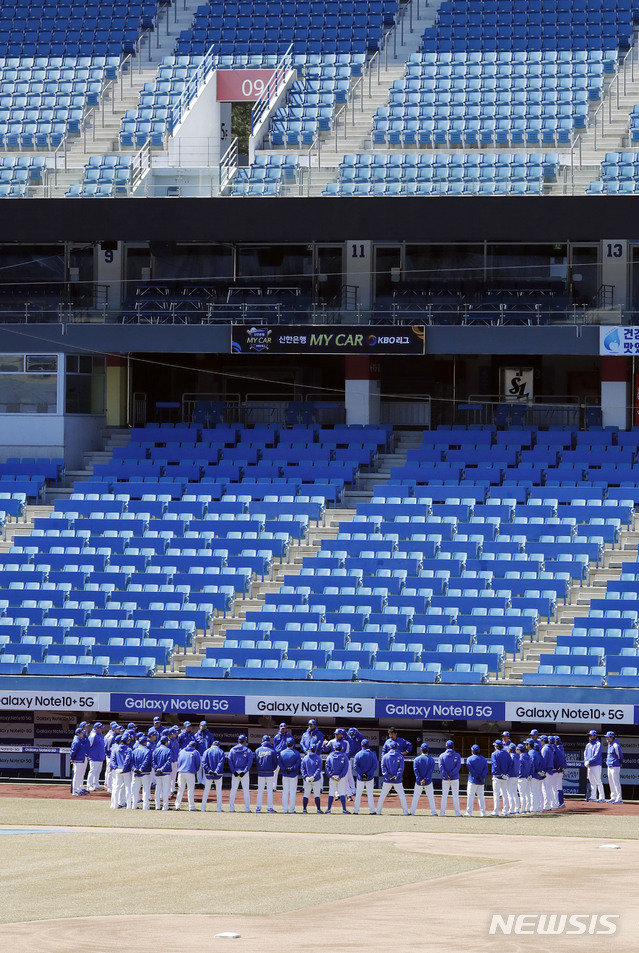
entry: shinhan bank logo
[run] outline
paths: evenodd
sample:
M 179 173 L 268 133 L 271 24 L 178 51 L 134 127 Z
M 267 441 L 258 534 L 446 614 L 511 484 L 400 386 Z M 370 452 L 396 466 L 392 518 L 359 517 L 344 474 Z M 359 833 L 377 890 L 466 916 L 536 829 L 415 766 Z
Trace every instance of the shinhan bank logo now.
M 585 914 L 579 915 L 557 914 L 510 914 L 506 915 L 494 914 L 491 919 L 488 935 L 553 936 L 577 936 L 592 935 L 609 936 L 616 933 L 620 915 L 609 915 Z
M 622 346 L 621 336 L 617 327 L 604 336 L 603 343 L 604 350 L 612 354 L 617 354 L 621 352 Z

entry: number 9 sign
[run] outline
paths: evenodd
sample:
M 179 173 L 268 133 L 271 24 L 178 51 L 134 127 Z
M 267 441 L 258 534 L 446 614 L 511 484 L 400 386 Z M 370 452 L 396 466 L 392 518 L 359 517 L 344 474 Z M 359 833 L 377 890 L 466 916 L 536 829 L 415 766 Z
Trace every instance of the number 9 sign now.
M 258 100 L 263 93 L 273 73 L 273 70 L 217 70 L 217 100 L 221 102 L 253 102 Z

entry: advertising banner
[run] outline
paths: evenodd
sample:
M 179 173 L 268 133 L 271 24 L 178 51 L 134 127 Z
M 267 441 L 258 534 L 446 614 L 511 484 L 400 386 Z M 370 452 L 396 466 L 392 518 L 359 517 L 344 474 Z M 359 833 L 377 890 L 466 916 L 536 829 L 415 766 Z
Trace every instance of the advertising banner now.
M 396 354 L 423 354 L 425 346 L 425 330 L 423 326 L 402 327 L 396 326 L 316 326 L 312 325 L 258 326 L 234 325 L 232 331 L 232 349 L 233 353 L 274 354 L 368 354 L 373 355 Z

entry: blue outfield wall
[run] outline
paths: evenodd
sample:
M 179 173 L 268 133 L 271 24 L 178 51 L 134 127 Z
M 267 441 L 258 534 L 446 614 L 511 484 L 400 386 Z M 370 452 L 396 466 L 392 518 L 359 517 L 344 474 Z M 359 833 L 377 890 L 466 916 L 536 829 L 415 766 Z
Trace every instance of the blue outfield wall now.
M 533 720 L 538 723 L 590 723 L 610 725 L 639 725 L 639 690 L 598 688 L 524 687 L 510 684 L 477 686 L 400 684 L 295 682 L 166 678 L 125 679 L 119 678 L 62 678 L 22 676 L 0 678 L 0 710 L 21 711 L 39 711 L 115 712 L 142 715 L 191 713 L 205 715 L 262 715 L 348 719 L 520 721 Z

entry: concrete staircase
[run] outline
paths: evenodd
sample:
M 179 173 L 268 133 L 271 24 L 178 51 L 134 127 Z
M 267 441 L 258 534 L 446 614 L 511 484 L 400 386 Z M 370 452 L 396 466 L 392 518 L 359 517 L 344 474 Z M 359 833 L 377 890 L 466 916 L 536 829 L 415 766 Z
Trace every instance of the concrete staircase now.
M 555 652 L 558 636 L 570 635 L 576 619 L 587 616 L 590 610 L 591 599 L 602 598 L 605 594 L 607 582 L 620 577 L 622 563 L 636 561 L 638 552 L 639 540 L 639 517 L 635 516 L 631 528 L 621 532 L 619 542 L 616 546 L 606 545 L 601 566 L 591 570 L 589 581 L 582 585 L 576 584 L 571 587 L 569 596 L 565 603 L 558 606 L 556 619 L 540 625 L 538 629 L 538 639 L 534 642 L 524 642 L 520 659 L 507 661 L 504 676 L 507 681 L 520 683 L 524 672 L 535 672 L 539 663 L 539 655 Z
M 103 450 L 84 451 L 83 458 L 85 466 L 78 470 L 66 470 L 63 486 L 51 487 L 45 490 L 46 502 L 53 503 L 58 499 L 68 499 L 73 492 L 74 483 L 92 479 L 94 465 L 109 462 L 112 457 L 114 447 L 121 447 L 126 445 L 130 438 L 130 430 L 126 428 L 106 428 L 103 432 Z
M 588 128 L 578 139 L 572 151 L 572 161 L 569 153 L 562 174 L 550 189 L 551 194 L 582 194 L 586 192 L 590 183 L 600 178 L 600 167 L 606 153 L 625 150 L 632 151 L 629 141 L 629 118 L 634 106 L 639 104 L 639 31 L 634 30 L 632 47 L 615 75 L 606 79 L 605 91 L 601 102 L 591 116 Z
M 157 30 L 144 32 L 141 39 L 139 55 L 130 62 L 130 67 L 121 72 L 113 85 L 109 87 L 100 104 L 90 113 L 86 125 L 86 132 L 72 140 L 66 152 L 66 169 L 53 176 L 53 190 L 56 195 L 65 192 L 71 184 L 76 184 L 82 181 L 82 172 L 90 157 L 120 152 L 119 135 L 122 119 L 126 111 L 137 107 L 141 90 L 145 84 L 154 82 L 158 68 L 164 57 L 172 53 L 179 33 L 191 27 L 199 0 L 179 0 L 173 6 L 159 9 Z M 122 150 L 133 155 L 138 149 Z

